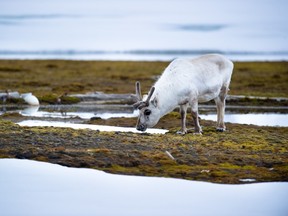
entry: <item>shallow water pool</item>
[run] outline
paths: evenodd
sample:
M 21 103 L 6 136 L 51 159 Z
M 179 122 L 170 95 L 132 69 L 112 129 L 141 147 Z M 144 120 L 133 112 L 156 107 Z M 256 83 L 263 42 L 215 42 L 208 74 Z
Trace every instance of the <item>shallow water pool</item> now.
M 261 126 L 278 126 L 287 127 L 288 125 L 288 116 L 287 114 L 273 113 L 250 113 L 246 114 L 228 113 L 230 114 L 225 114 L 225 122 L 235 123 L 242 124 L 251 124 Z M 207 115 L 200 115 L 200 117 L 206 120 L 210 120 L 215 121 L 217 120 L 217 115 L 215 114 L 209 114 Z
M 138 110 L 133 110 L 132 106 L 122 105 L 124 106 L 106 105 L 71 105 L 49 105 L 45 106 L 6 107 L 2 109 L 2 113 L 9 112 L 19 113 L 23 116 L 33 118 L 30 120 L 18 123 L 24 126 L 46 126 L 79 128 L 88 128 L 96 130 L 105 131 L 139 132 L 135 128 L 115 127 L 95 125 L 74 124 L 77 123 L 82 123 L 86 120 L 93 118 L 109 119 L 110 118 L 137 118 L 139 113 Z M 277 113 L 277 108 L 274 112 L 258 113 L 238 113 L 243 112 L 243 108 L 246 112 L 250 112 L 243 107 L 241 109 L 231 109 L 226 112 L 225 117 L 225 122 L 244 124 L 250 124 L 262 126 L 275 126 L 288 127 L 288 113 Z M 216 121 L 217 117 L 214 107 L 209 107 L 211 108 L 200 110 L 200 116 L 202 119 Z M 150 129 L 147 133 L 166 133 L 168 130 Z M 187 118 L 190 118 L 189 114 Z

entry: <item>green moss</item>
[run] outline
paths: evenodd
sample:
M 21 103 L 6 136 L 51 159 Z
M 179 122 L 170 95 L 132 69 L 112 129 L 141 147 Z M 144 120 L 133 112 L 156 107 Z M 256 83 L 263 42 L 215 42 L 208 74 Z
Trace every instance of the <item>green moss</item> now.
M 68 96 L 64 96 L 62 97 L 61 98 L 61 104 L 73 104 L 81 102 L 80 101 L 80 99 L 75 97 Z
M 141 173 L 138 167 L 125 167 L 118 165 L 112 165 L 112 166 L 108 168 L 104 168 L 103 170 L 108 172 L 111 173 L 125 174 L 130 175 L 128 174 L 139 175 L 143 175 L 142 171 Z
M 10 113 L 9 112 L 1 114 L 1 117 L 2 119 L 7 118 L 21 118 L 22 117 L 21 114 L 13 112 Z
M 41 96 L 38 98 L 40 102 L 41 103 L 56 104 L 58 99 L 58 95 L 54 94 L 46 94 L 48 95 Z
M 248 96 L 252 95 L 256 96 L 275 97 L 287 97 L 287 93 L 282 92 L 287 88 L 284 83 L 288 81 L 288 62 L 236 62 L 235 65 L 231 84 L 230 88 L 231 90 L 230 94 L 246 95 Z
M 6 100 L 6 104 L 25 104 L 25 101 L 21 98 L 9 98 Z
M 241 169 L 241 167 L 237 165 L 228 163 L 221 163 L 220 162 L 219 167 L 225 169 L 229 169 L 234 170 Z
M 241 168 L 244 170 L 248 170 L 246 171 L 250 170 L 253 171 L 257 169 L 255 166 L 250 165 L 246 165 Z
M 5 89 L 16 90 L 20 92 L 31 92 L 38 97 L 49 94 L 61 95 L 65 93 L 83 93 L 97 91 L 102 91 L 108 93 L 135 93 L 134 84 L 136 80 L 141 81 L 143 92 L 148 92 L 151 86 L 155 81 L 155 77 L 160 75 L 164 69 L 168 66 L 169 62 L 136 62 L 122 61 L 118 62 L 108 61 L 77 61 L 55 60 L 0 60 L 0 76 L 1 78 L 0 89 L 5 90 Z M 230 89 L 230 94 L 237 95 L 279 97 L 288 97 L 288 89 L 287 85 L 288 77 L 288 62 L 235 62 L 235 66 Z M 254 101 L 249 102 L 254 103 Z
M 48 95 L 40 96 L 39 99 L 40 103 L 56 104 L 60 103 L 61 104 L 72 104 L 79 103 L 80 101 L 80 99 L 75 97 L 67 96 L 63 96 L 55 94 L 46 94 Z

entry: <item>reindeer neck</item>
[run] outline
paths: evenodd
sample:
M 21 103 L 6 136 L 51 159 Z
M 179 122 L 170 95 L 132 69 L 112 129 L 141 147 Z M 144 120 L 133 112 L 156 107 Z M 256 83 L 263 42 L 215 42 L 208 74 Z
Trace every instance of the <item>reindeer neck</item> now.
M 159 107 L 161 117 L 167 114 L 175 109 L 178 105 L 177 97 L 176 96 L 176 92 L 168 85 L 164 85 L 166 86 L 160 86 L 155 88 L 155 95 L 158 101 L 158 109 Z

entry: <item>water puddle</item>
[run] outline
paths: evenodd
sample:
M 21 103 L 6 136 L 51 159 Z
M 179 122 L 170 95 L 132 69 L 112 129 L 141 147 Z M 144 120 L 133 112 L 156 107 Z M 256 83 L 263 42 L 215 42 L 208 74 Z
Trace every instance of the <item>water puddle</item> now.
M 165 215 L 169 216 L 178 215 L 244 215 L 265 216 L 277 215 L 282 216 L 287 215 L 288 183 L 259 183 L 235 185 L 229 185 L 190 181 L 170 178 L 128 176 L 108 174 L 101 171 L 90 169 L 69 168 L 53 164 L 28 160 L 10 159 L 0 159 L 0 189 L 1 193 L 0 204 L 2 214 L 18 216 L 23 215 L 75 215 L 110 215 L 127 216 L 131 215 L 144 216 Z
M 122 118 L 120 117 L 129 118 L 138 117 L 138 110 L 133 110 L 132 106 L 119 105 L 115 106 L 115 105 L 74 105 L 59 105 L 61 106 L 55 105 L 48 105 L 46 106 L 31 106 L 20 108 L 22 107 L 9 107 L 4 111 L 2 113 L 9 112 L 17 112 L 24 116 L 30 117 L 57 118 L 79 118 L 87 120 L 87 119 L 96 118 L 106 119 L 111 118 Z M 1 112 L 0 110 L 0 116 Z
M 0 115 L 4 113 L 19 113 L 23 116 L 27 117 L 31 117 L 31 120 L 22 121 L 18 125 L 27 126 L 42 126 L 65 127 L 77 129 L 87 129 L 103 131 L 112 131 L 127 132 L 140 133 L 134 128 L 120 127 L 96 125 L 84 124 L 80 124 L 90 119 L 95 118 L 107 119 L 112 118 L 136 118 L 139 114 L 138 110 L 134 110 L 132 106 L 124 105 L 83 105 L 79 104 L 77 105 L 50 105 L 42 106 L 6 107 L 2 107 L 2 111 L 0 111 Z M 225 122 L 244 124 L 250 124 L 262 126 L 277 126 L 288 127 L 288 113 L 276 113 L 277 111 L 266 113 L 252 113 L 240 114 L 239 109 L 235 110 L 232 109 L 227 111 L 225 115 Z M 202 119 L 216 121 L 217 117 L 214 107 L 200 109 L 200 116 Z M 164 134 L 169 130 L 153 129 L 147 129 L 147 133 L 156 133 Z M 201 111 L 208 114 L 201 114 Z M 243 111 L 243 107 L 240 109 Z
M 103 110 L 99 111 L 87 110 L 82 111 L 83 109 L 74 110 L 72 109 L 68 110 L 62 109 L 50 110 L 40 109 L 39 111 L 39 107 L 29 107 L 19 112 L 21 114 L 24 116 L 34 117 L 57 118 L 67 118 L 65 119 L 74 118 L 78 118 L 87 120 L 93 118 L 109 119 L 110 118 L 122 118 L 120 117 L 129 118 L 136 118 L 139 114 L 138 110 L 134 110 L 130 109 L 123 111 L 125 110 Z M 225 122 L 244 124 L 251 124 L 261 126 L 279 126 L 288 127 L 288 115 L 281 113 L 245 113 L 247 114 L 232 113 L 230 112 L 225 114 Z M 201 119 L 216 121 L 217 119 L 217 114 L 213 113 L 212 114 L 200 115 Z
M 243 114 L 227 113 L 229 114 L 225 114 L 225 122 L 235 123 L 242 124 L 251 124 L 261 126 L 278 126 L 287 127 L 288 125 L 288 116 L 287 114 L 273 113 L 253 113 Z M 201 119 L 216 121 L 217 119 L 217 115 L 215 114 L 209 114 L 207 115 L 200 115 Z
M 67 118 L 65 119 L 74 118 L 79 118 L 87 120 L 93 118 L 109 119 L 110 118 L 123 118 L 121 117 L 128 118 L 138 117 L 138 112 L 137 110 L 130 113 L 119 112 L 90 112 L 72 111 L 62 110 L 56 111 L 58 110 L 46 111 L 39 111 L 37 107 L 33 107 L 31 108 L 27 108 L 22 111 L 18 112 L 24 116 L 32 117 L 57 118 Z

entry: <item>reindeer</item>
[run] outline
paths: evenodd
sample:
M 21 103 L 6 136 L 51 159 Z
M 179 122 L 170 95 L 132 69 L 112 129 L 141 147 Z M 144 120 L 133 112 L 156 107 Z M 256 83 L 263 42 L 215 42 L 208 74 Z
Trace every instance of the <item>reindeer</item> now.
M 138 101 L 133 105 L 135 109 L 139 109 L 140 112 L 136 128 L 140 131 L 145 131 L 148 127 L 152 127 L 156 125 L 161 117 L 172 111 L 177 107 L 180 106 L 181 123 L 181 130 L 176 133 L 187 134 L 186 121 L 186 115 L 188 106 L 190 106 L 195 128 L 194 134 L 201 134 L 202 130 L 199 123 L 198 110 L 198 103 L 210 101 L 210 100 L 214 99 L 217 109 L 217 123 L 216 130 L 222 132 L 226 130 L 224 122 L 225 105 L 225 101 L 228 91 L 233 69 L 233 63 L 223 56 L 216 54 L 211 54 L 192 59 L 179 58 L 172 61 L 155 84 L 151 89 L 146 99 L 143 101 L 141 94 L 140 82 L 136 82 L 136 96 Z

